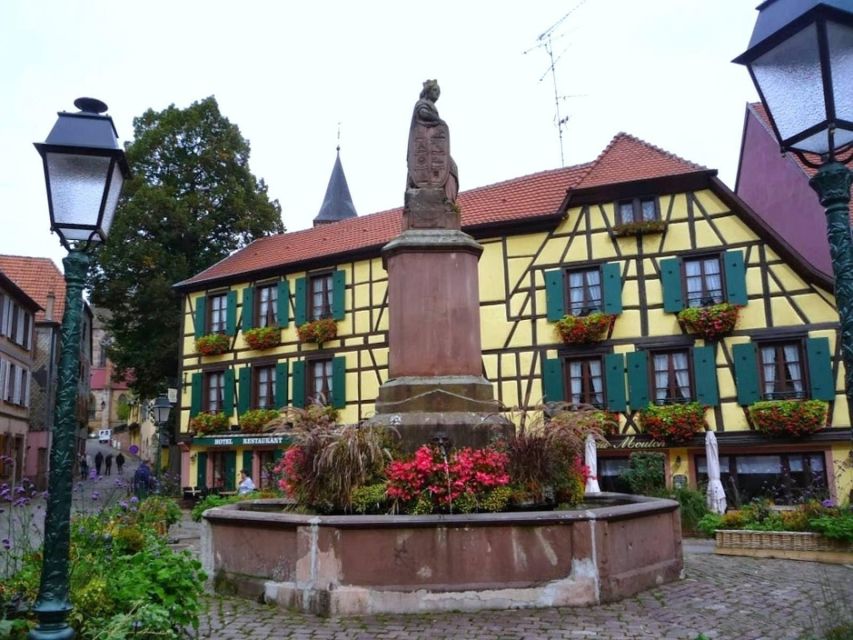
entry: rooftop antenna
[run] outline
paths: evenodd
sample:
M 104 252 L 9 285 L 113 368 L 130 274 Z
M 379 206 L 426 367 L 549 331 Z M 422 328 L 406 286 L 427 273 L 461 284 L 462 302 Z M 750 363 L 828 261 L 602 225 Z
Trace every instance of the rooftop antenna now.
M 537 44 L 522 53 L 526 54 L 535 49 L 543 47 L 549 57 L 550 65 L 539 79 L 541 83 L 550 72 L 552 78 L 555 104 L 555 120 L 558 130 L 561 160 L 561 166 L 565 166 L 563 139 L 563 132 L 569 116 L 562 117 L 560 107 L 561 100 L 572 97 L 582 97 L 579 95 L 559 96 L 556 75 L 556 65 L 566 51 L 561 52 L 555 59 L 553 45 L 554 34 L 566 19 L 586 2 L 586 0 L 580 0 L 575 6 L 537 37 Z M 561 38 L 565 34 L 559 34 L 555 38 Z

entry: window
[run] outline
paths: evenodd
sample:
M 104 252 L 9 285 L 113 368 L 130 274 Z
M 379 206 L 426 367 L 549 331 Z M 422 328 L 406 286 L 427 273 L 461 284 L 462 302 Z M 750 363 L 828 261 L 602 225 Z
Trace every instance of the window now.
M 583 270 L 568 271 L 566 275 L 567 293 L 566 298 L 568 302 L 567 309 L 568 314 L 575 316 L 582 316 L 602 309 L 601 270 L 596 268 Z
M 275 366 L 260 366 L 252 368 L 254 376 L 254 388 L 253 407 L 259 409 L 275 408 Z
M 258 286 L 256 291 L 257 301 L 257 317 L 256 326 L 261 327 L 274 326 L 278 326 L 277 309 L 277 303 L 278 289 L 277 285 Z
M 630 468 L 630 462 L 628 457 L 599 457 L 597 463 L 598 479 L 601 490 L 607 492 L 631 493 L 630 487 L 626 481 L 622 478 L 622 473 Z
M 225 387 L 225 375 L 223 371 L 210 372 L 205 374 L 205 383 L 204 387 L 205 391 L 204 397 L 203 410 L 212 413 L 220 412 L 224 410 Z
M 804 370 L 803 363 L 802 344 L 798 342 L 787 342 L 783 343 L 760 344 L 758 352 L 760 363 L 759 370 L 761 390 L 763 398 L 769 400 L 776 399 L 805 398 Z
M 306 364 L 308 370 L 307 403 L 331 404 L 332 400 L 333 378 L 333 362 L 330 357 L 329 359 L 320 359 L 308 361 Z
M 637 198 L 630 200 L 620 201 L 617 205 L 617 224 L 625 224 L 646 221 L 651 221 L 659 219 L 659 215 L 658 202 L 656 197 L 650 197 L 648 198 Z
M 310 297 L 310 315 L 309 320 L 315 320 L 332 316 L 333 294 L 333 273 L 326 273 L 309 277 Z
M 604 384 L 602 369 L 602 359 L 598 357 L 581 359 L 571 359 L 567 361 L 567 366 L 569 382 L 569 393 L 567 397 L 572 404 L 589 404 L 603 409 L 605 405 Z
M 226 333 L 227 305 L 227 296 L 224 294 L 210 296 L 208 299 L 209 312 L 208 321 L 208 329 L 209 333 Z
M 216 451 L 209 453 L 213 476 L 212 487 L 219 490 L 232 491 L 236 489 L 236 452 L 232 451 Z
M 656 404 L 665 404 L 691 401 L 693 397 L 688 352 L 684 351 L 655 352 L 651 354 L 653 382 L 653 399 Z
M 256 453 L 259 459 L 260 471 L 260 483 L 258 488 L 262 490 L 267 489 L 272 489 L 276 488 L 275 475 L 274 469 L 277 463 L 276 456 L 276 451 L 272 450 L 258 450 Z
M 720 260 L 719 256 L 683 259 L 684 277 L 686 292 L 686 303 L 688 307 L 702 307 L 722 303 L 724 299 L 723 285 Z

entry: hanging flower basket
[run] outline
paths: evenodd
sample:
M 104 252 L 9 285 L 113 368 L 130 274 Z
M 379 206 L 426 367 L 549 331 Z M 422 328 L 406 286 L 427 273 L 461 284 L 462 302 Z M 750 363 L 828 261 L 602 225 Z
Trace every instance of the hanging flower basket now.
M 247 411 L 239 416 L 240 431 L 248 433 L 258 433 L 262 431 L 264 427 L 271 421 L 281 416 L 280 412 L 274 409 L 256 409 Z
M 700 336 L 706 340 L 713 341 L 730 334 L 735 328 L 739 314 L 740 306 L 724 303 L 698 308 L 690 307 L 679 312 L 678 319 L 688 330 Z
M 704 417 L 705 407 L 697 402 L 679 404 L 659 405 L 651 404 L 639 413 L 643 432 L 650 436 L 653 440 L 661 442 L 682 443 L 689 441 L 696 433 L 706 430 L 707 426 Z
M 639 221 L 614 225 L 612 233 L 616 236 L 626 236 L 641 235 L 651 233 L 658 233 L 664 231 L 667 225 L 666 221 L 660 220 L 643 220 Z
M 305 323 L 297 328 L 300 341 L 304 343 L 315 343 L 320 345 L 329 340 L 334 339 L 337 335 L 337 323 L 331 318 L 324 318 Z
M 262 350 L 274 347 L 281 343 L 281 329 L 277 326 L 270 326 L 266 327 L 261 327 L 248 330 L 243 333 L 244 339 L 248 346 L 254 350 Z
M 753 424 L 758 431 L 770 437 L 786 437 L 799 438 L 812 434 L 826 426 L 828 404 L 820 400 L 807 400 L 791 399 L 782 400 L 759 401 L 749 406 L 749 414 Z
M 616 316 L 599 312 L 594 312 L 584 316 L 567 315 L 556 322 L 555 330 L 563 342 L 567 344 L 587 344 L 599 341 L 606 338 Z
M 226 334 L 215 333 L 199 337 L 195 343 L 196 351 L 205 356 L 219 355 L 228 351 L 230 344 L 230 339 Z
M 190 419 L 189 427 L 197 434 L 202 435 L 213 432 L 227 430 L 229 426 L 229 419 L 224 412 L 215 413 L 203 412 Z

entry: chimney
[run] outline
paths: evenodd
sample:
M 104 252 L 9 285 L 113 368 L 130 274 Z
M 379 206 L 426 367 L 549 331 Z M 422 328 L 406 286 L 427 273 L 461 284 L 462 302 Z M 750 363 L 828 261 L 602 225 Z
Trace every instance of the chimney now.
M 45 313 L 45 320 L 49 321 L 53 320 L 54 307 L 55 301 L 55 294 L 52 290 L 48 292 L 47 297 Z

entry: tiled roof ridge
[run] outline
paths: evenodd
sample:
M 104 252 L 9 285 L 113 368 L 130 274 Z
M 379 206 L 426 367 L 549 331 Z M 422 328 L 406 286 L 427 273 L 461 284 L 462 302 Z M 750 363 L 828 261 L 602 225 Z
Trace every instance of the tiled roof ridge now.
M 13 254 L 0 254 L 0 258 L 8 258 L 19 259 L 33 262 L 38 261 L 43 262 L 47 262 L 54 266 L 57 270 L 59 270 L 52 258 L 41 256 L 28 256 Z

